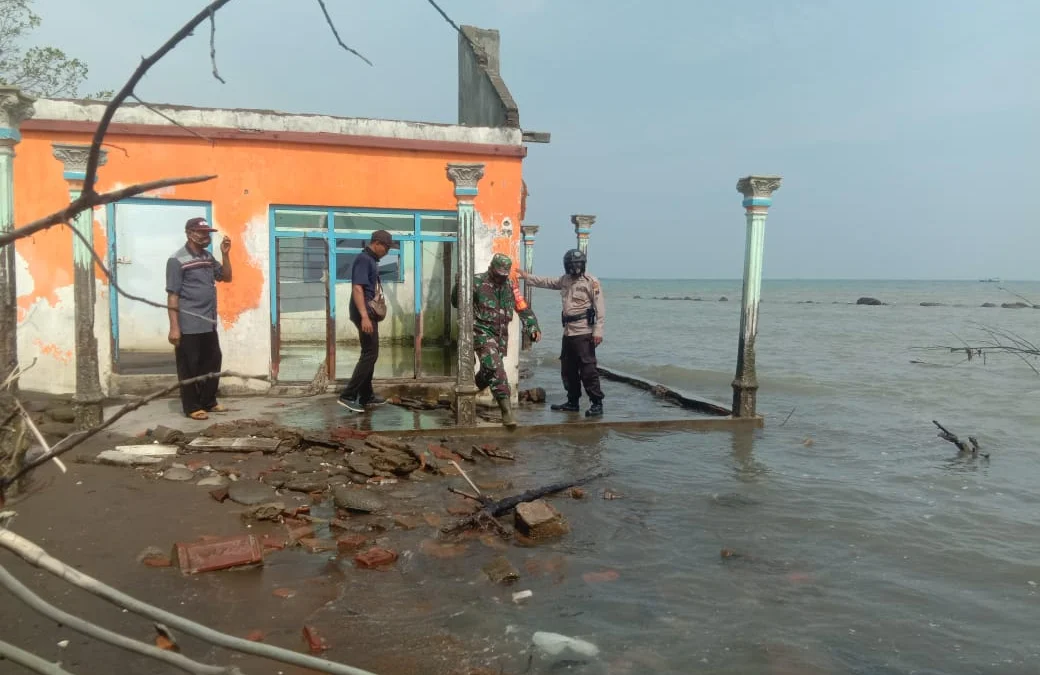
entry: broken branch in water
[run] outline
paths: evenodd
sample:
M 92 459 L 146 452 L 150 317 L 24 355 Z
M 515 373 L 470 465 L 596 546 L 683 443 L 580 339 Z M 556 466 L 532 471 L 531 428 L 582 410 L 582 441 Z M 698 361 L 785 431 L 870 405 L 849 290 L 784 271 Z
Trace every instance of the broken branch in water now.
M 966 442 L 948 430 L 937 421 L 933 420 L 933 424 L 939 429 L 938 437 L 954 444 L 962 452 L 974 455 L 980 455 L 985 458 L 989 458 L 989 453 L 979 453 L 979 445 L 977 439 L 971 435 Z
M 609 472 L 601 472 L 580 479 L 555 483 L 523 492 L 523 493 L 492 502 L 488 502 L 481 510 L 451 526 L 442 529 L 443 532 L 450 534 L 473 528 L 477 528 L 491 521 L 506 513 L 522 503 L 533 501 L 569 488 L 586 484 L 609 475 Z

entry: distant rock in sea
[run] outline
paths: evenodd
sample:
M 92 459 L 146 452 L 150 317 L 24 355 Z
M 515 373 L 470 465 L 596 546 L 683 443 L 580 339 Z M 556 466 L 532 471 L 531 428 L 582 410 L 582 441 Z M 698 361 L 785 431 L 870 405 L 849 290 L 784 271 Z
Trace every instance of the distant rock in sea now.
M 721 296 L 718 301 L 721 302 L 727 302 L 729 301 L 728 297 L 724 296 Z
M 878 306 L 885 304 L 879 300 L 875 298 L 871 297 L 860 297 L 855 304 L 859 305 Z
M 981 307 L 986 308 L 994 308 L 998 306 L 994 303 L 990 302 L 986 302 L 981 305 Z
M 1014 303 L 1004 303 L 1000 306 L 1003 308 L 1010 309 L 1018 309 L 1029 308 L 1032 306 L 1023 302 L 1016 302 Z
M 921 301 L 920 306 L 925 307 L 937 307 L 946 306 L 942 303 L 934 302 L 922 302 Z

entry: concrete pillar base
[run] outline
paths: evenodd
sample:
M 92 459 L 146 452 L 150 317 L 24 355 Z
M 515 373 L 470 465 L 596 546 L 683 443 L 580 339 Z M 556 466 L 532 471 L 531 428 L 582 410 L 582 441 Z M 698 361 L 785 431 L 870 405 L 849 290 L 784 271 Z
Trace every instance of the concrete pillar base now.
M 731 384 L 734 392 L 733 398 L 732 413 L 733 417 L 754 417 L 756 414 L 758 383 L 747 383 L 736 380 Z
M 103 422 L 103 401 L 82 401 L 74 400 L 75 416 L 74 422 L 77 429 L 81 431 L 97 427 Z

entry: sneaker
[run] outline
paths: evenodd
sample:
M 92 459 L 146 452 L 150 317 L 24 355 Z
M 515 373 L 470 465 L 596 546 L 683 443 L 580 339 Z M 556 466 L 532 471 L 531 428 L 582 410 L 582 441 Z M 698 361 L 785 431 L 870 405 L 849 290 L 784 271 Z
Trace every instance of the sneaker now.
M 550 409 L 554 411 L 573 412 L 579 412 L 580 410 L 579 406 L 577 402 L 568 401 L 568 402 L 561 404 L 554 404 L 550 406 Z
M 585 414 L 586 417 L 598 417 L 603 415 L 604 411 L 603 406 L 601 402 L 597 402 L 592 404 Z
M 346 399 L 342 397 L 338 397 L 336 402 L 340 405 L 355 413 L 360 413 L 364 412 L 364 406 L 359 403 L 356 398 Z
M 370 398 L 365 400 L 361 405 L 368 406 L 376 406 L 383 405 L 387 403 L 386 399 L 377 395 L 374 395 Z

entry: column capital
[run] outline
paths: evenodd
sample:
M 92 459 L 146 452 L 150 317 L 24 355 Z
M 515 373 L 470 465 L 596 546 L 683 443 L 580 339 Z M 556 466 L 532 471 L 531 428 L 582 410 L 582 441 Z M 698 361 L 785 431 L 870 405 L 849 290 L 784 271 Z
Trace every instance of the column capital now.
M 781 185 L 782 177 L 774 175 L 750 175 L 738 180 L 736 188 L 744 197 L 742 204 L 745 208 L 756 207 L 767 207 L 771 205 L 772 195 Z
M 540 225 L 522 225 L 521 228 L 522 238 L 525 240 L 534 240 L 537 234 L 540 229 Z
M 571 221 L 575 226 L 576 232 L 583 230 L 588 230 L 596 222 L 596 215 L 580 214 L 575 214 L 571 216 Z
M 53 143 L 52 148 L 54 157 L 63 163 L 65 179 L 71 181 L 81 181 L 85 180 L 88 160 L 91 146 L 80 144 L 67 144 Z M 107 161 L 107 151 L 101 148 L 98 160 L 98 167 L 105 165 Z
M 456 197 L 472 197 L 478 194 L 477 184 L 484 176 L 485 163 L 449 163 L 446 168 L 447 176 L 454 184 Z
M 13 140 L 16 144 L 21 139 L 19 127 L 24 120 L 32 117 L 34 113 L 34 106 L 35 98 L 26 95 L 17 87 L 0 85 L 0 141 L 7 140 Z

